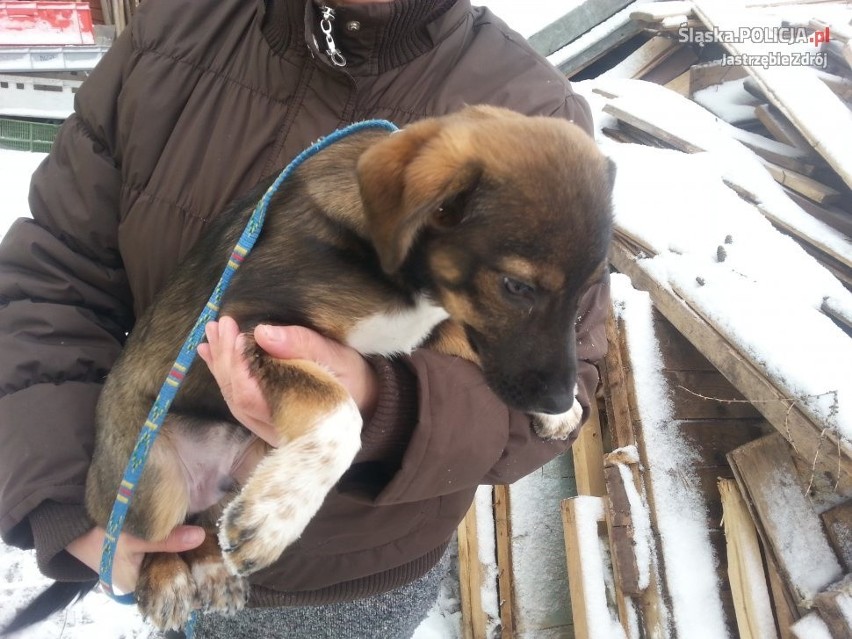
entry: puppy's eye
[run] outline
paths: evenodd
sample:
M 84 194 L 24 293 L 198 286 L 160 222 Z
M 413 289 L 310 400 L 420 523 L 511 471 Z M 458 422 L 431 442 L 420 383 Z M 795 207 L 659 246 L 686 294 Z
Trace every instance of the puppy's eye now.
M 508 293 L 515 296 L 531 297 L 535 292 L 535 287 L 531 285 L 508 276 L 503 276 L 503 286 Z

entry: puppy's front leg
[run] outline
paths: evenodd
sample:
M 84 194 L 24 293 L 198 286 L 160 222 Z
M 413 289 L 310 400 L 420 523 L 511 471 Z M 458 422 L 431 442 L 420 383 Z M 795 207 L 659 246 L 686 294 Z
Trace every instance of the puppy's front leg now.
M 298 538 L 329 492 L 350 465 L 360 447 L 361 418 L 358 408 L 344 387 L 326 369 L 312 362 L 274 360 L 265 355 L 254 357 L 254 373 L 269 403 L 282 444 L 267 455 L 256 468 L 238 496 L 226 507 L 220 524 L 219 539 L 226 565 L 234 574 L 248 575 L 273 563 L 290 544 Z

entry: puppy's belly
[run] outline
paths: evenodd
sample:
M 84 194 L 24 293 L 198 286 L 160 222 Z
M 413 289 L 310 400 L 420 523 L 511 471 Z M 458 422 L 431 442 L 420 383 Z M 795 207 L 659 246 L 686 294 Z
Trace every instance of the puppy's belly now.
M 206 510 L 219 502 L 246 479 L 244 469 L 254 467 L 252 461 L 266 453 L 264 443 L 246 430 L 228 423 L 224 424 L 210 424 L 202 429 L 172 428 L 169 433 L 169 440 L 177 456 L 176 462 L 180 463 L 190 494 L 189 513 L 194 514 Z

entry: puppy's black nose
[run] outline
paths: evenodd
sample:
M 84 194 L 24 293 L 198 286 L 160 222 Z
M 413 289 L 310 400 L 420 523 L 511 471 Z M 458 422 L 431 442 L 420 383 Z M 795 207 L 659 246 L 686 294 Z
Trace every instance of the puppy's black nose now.
M 574 394 L 573 391 L 563 393 L 549 394 L 541 397 L 537 402 L 537 406 L 533 412 L 556 415 L 564 413 L 570 410 L 575 400 Z

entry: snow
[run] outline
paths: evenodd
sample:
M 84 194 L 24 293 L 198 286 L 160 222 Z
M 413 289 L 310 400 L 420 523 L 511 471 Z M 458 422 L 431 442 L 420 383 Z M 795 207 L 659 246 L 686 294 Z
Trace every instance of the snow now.
M 576 494 L 571 456 L 563 455 L 550 462 L 543 468 L 515 482 L 510 488 L 510 511 L 512 542 L 512 567 L 514 591 L 516 638 L 521 639 L 559 639 L 570 633 L 573 623 L 570 608 L 564 604 L 570 597 L 567 576 L 567 567 L 560 505 L 562 500 Z
M 745 77 L 705 88 L 695 92 L 692 99 L 725 121 L 734 124 L 743 123 L 755 119 L 754 107 L 762 102 L 750 94 L 744 89 Z
M 90 639 L 94 637 L 114 637 L 118 639 L 151 639 L 155 636 L 150 627 L 146 626 L 134 608 L 117 604 L 100 593 L 92 593 L 75 605 L 43 622 L 15 634 L 12 639 L 43 639 L 47 637 L 61 637 L 65 639 Z M 0 627 L 9 622 L 16 611 L 32 601 L 35 596 L 52 583 L 38 572 L 33 551 L 23 551 L 0 544 Z
M 625 639 L 625 633 L 619 622 L 614 618 L 608 607 L 605 583 L 602 568 L 605 564 L 598 532 L 598 522 L 604 519 L 603 498 L 578 495 L 573 500 L 579 547 L 576 552 L 582 558 L 582 588 L 585 599 L 585 616 L 587 623 L 589 637 L 605 639 Z
M 820 520 L 813 510 L 809 501 L 802 499 L 802 489 L 797 479 L 782 470 L 778 469 L 765 481 L 775 489 L 768 495 L 763 519 L 767 528 L 773 530 L 796 532 L 788 535 L 773 547 L 781 563 L 788 571 L 790 585 L 806 602 L 810 602 L 820 592 L 843 575 L 843 570 L 829 543 L 810 544 L 806 540 L 825 538 L 825 534 Z
M 726 138 L 725 129 L 710 127 L 715 120 L 699 107 L 699 114 L 690 120 L 687 109 L 677 108 L 645 83 L 620 81 L 604 85 L 614 93 L 647 100 L 645 107 L 671 123 L 670 130 L 686 139 L 699 138 L 707 153 L 687 154 L 637 145 L 618 144 L 602 138 L 601 145 L 618 166 L 614 196 L 616 225 L 656 254 L 640 261 L 643 266 L 689 301 L 690 305 L 714 324 L 814 419 L 829 426 L 848 441 L 852 440 L 852 382 L 847 363 L 852 360 L 852 340 L 820 310 L 824 299 L 831 298 L 843 309 L 852 309 L 852 293 L 790 238 L 778 232 L 754 206 L 745 202 L 722 182 L 731 178 L 758 194 L 765 207 L 784 216 L 792 225 L 809 225 L 813 233 L 841 255 L 852 256 L 850 241 L 797 209 L 744 147 Z
M 493 500 L 493 486 L 480 486 L 477 490 L 475 499 L 476 513 L 478 558 L 482 568 L 481 601 L 483 611 L 486 616 L 486 634 L 488 638 L 499 636 L 498 631 L 500 624 L 499 600 L 497 584 L 498 578 L 496 540 Z
M 626 276 L 617 273 L 612 279 L 612 296 L 616 312 L 625 325 L 639 415 L 643 426 L 646 456 L 645 472 L 649 474 L 654 488 L 655 506 L 667 583 L 672 602 L 672 614 L 677 636 L 687 636 L 691 639 L 722 639 L 728 637 L 716 569 L 716 559 L 713 552 L 706 523 L 708 515 L 694 467 L 698 457 L 677 430 L 662 373 L 663 363 L 654 332 L 650 299 L 647 293 L 635 291 Z
M 582 3 L 580 0 L 527 0 L 523 3 L 516 0 L 474 0 L 471 4 L 487 7 L 522 35 L 527 38 L 538 32 Z
M 631 517 L 634 533 L 633 541 L 634 545 L 633 550 L 637 565 L 639 576 L 638 587 L 643 590 L 649 586 L 653 543 L 649 511 L 638 492 L 635 485 L 632 471 L 626 464 L 617 464 L 617 465 L 630 507 Z
M 712 154 L 722 174 L 728 181 L 740 185 L 758 197 L 760 204 L 787 225 L 799 229 L 818 240 L 834 253 L 852 261 L 852 241 L 837 231 L 807 214 L 790 199 L 764 168 L 754 153 L 732 138 L 732 126 L 717 118 L 701 106 L 661 86 L 640 80 L 613 79 L 605 81 L 586 81 L 576 84 L 575 88 L 594 104 L 594 111 L 599 111 L 605 103 L 593 91 L 597 89 L 620 97 L 614 103 L 629 103 L 630 110 L 639 117 L 651 122 L 660 122 L 675 137 Z M 683 171 L 676 171 L 665 184 L 690 177 Z M 611 140 L 600 138 L 602 145 L 613 146 Z
M 794 636 L 798 639 L 832 639 L 832 636 L 827 626 L 818 614 L 814 612 L 803 617 L 790 627 Z
M 4 236 L 6 231 L 15 219 L 22 217 L 29 217 L 28 195 L 30 176 L 47 154 L 37 153 L 25 153 L 0 149 L 0 185 L 2 189 L 2 206 L 0 206 L 0 240 Z

